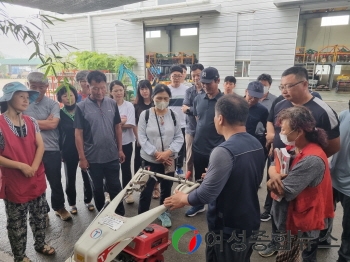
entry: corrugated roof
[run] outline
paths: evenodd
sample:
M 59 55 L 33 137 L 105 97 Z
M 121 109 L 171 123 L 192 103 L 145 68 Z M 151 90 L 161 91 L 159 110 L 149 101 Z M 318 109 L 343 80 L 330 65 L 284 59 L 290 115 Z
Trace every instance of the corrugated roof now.
M 37 58 L 32 58 L 34 59 L 29 60 L 26 58 L 23 59 L 19 58 L 14 58 L 12 59 L 0 59 L 0 64 L 3 65 L 13 65 L 30 66 L 36 66 L 40 64 L 41 64 L 41 60 Z
M 45 0 L 6 0 L 1 2 L 7 2 L 13 4 L 49 11 L 58 13 L 67 14 L 82 13 L 103 10 L 134 3 L 143 1 L 145 0 L 57 0 L 53 1 Z

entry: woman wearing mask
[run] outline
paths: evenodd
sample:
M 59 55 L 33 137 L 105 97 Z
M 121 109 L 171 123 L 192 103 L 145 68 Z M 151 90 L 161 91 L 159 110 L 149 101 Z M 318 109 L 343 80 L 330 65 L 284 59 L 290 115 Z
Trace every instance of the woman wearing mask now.
M 133 131 L 134 126 L 135 128 L 135 110 L 133 104 L 125 100 L 126 93 L 124 85 L 120 81 L 116 80 L 110 83 L 110 92 L 111 96 L 117 103 L 121 119 L 122 131 L 122 145 L 123 151 L 125 155 L 125 161 L 121 165 L 123 189 L 128 184 L 132 177 L 131 170 L 131 158 L 133 150 L 133 142 L 135 141 L 135 137 Z M 129 195 L 125 200 L 126 204 L 130 204 L 134 203 L 133 195 Z
M 153 103 L 151 98 L 152 94 L 152 86 L 149 80 L 141 80 L 138 84 L 137 93 L 134 106 L 135 108 L 135 114 L 136 126 L 134 130 L 134 131 L 136 138 L 138 137 L 137 132 L 137 127 L 139 120 L 140 115 L 143 111 L 148 109 L 152 107 Z M 135 173 L 138 171 L 142 164 L 140 153 L 141 148 L 140 144 L 136 140 L 135 147 L 134 171 Z M 160 189 L 159 184 L 160 183 L 156 182 L 153 192 L 152 198 L 157 199 L 160 197 Z
M 273 200 L 271 213 L 275 225 L 272 231 L 290 231 L 294 238 L 291 243 L 291 249 L 287 251 L 279 251 L 276 260 L 278 262 L 296 262 L 302 254 L 302 262 L 316 261 L 317 246 L 320 230 L 328 228 L 328 219 L 334 218 L 332 188 L 328 160 L 323 150 L 327 145 L 327 137 L 324 130 L 316 127 L 316 123 L 310 111 L 306 107 L 296 106 L 281 111 L 278 116 L 277 122 L 281 127 L 280 138 L 287 146 L 287 150 L 291 150 L 292 159 L 288 175 L 278 173 L 274 164 L 269 169 L 270 180 L 267 183 L 268 189 L 277 195 L 282 201 Z M 307 251 L 307 245 L 300 255 L 300 240 L 297 239 L 300 231 L 302 237 L 308 237 L 311 244 L 311 249 Z
M 178 116 L 168 108 L 171 92 L 168 86 L 161 84 L 157 84 L 153 91 L 152 99 L 155 106 L 142 112 L 139 119 L 138 130 L 138 136 L 141 147 L 141 158 L 145 161 L 145 165 L 150 167 L 150 170 L 159 173 L 174 176 L 175 168 L 175 160 L 181 148 L 184 141 Z M 156 181 L 150 178 L 140 196 L 138 213 L 140 214 L 149 210 L 152 194 Z M 161 206 L 165 199 L 171 195 L 172 181 L 159 179 L 161 187 L 160 204 Z M 171 221 L 168 213 L 165 212 L 157 218 L 162 221 L 162 226 L 167 227 L 171 227 Z
M 78 152 L 75 145 L 75 138 L 74 119 L 76 106 L 76 102 L 78 98 L 78 94 L 76 90 L 73 86 L 69 85 L 68 89 L 62 85 L 56 95 L 58 101 L 64 105 L 60 111 L 60 121 L 58 125 L 60 137 L 60 147 L 65 170 L 66 182 L 66 193 L 70 208 L 70 213 L 74 215 L 77 214 L 76 199 L 76 176 L 79 159 Z M 89 178 L 87 173 L 81 170 L 84 186 L 84 202 L 89 211 L 94 211 L 94 206 L 91 202 L 93 194 Z
M 0 165 L 1 169 L 0 180 L 0 198 L 4 199 L 7 219 L 7 226 L 8 236 L 15 262 L 28 262 L 32 261 L 25 255 L 27 238 L 27 217 L 29 211 L 29 221 L 33 234 L 35 242 L 34 247 L 37 252 L 45 255 L 50 256 L 55 254 L 55 249 L 46 244 L 45 240 L 45 236 L 47 205 L 45 193 L 46 185 L 45 171 L 42 163 L 42 159 L 44 151 L 44 144 L 41 136 L 39 127 L 35 119 L 21 113 L 27 109 L 29 104 L 35 101 L 40 96 L 38 92 L 29 90 L 22 84 L 18 82 L 13 82 L 6 84 L 3 88 L 3 95 L 0 99 L 1 109 L 2 114 L 0 117 Z

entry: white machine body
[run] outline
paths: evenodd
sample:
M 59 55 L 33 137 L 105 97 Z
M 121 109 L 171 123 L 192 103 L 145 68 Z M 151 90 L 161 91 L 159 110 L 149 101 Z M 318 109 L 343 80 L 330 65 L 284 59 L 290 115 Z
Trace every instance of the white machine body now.
M 133 217 L 125 217 L 115 214 L 115 210 L 119 203 L 126 197 L 136 191 L 141 192 L 146 185 L 148 179 L 153 179 L 160 178 L 174 181 L 179 183 L 176 189 L 185 193 L 189 193 L 200 185 L 182 178 L 176 178 L 153 172 L 144 169 L 140 169 L 124 189 L 113 199 L 109 205 L 102 210 L 88 227 L 74 246 L 74 255 L 66 260 L 66 262 L 108 262 L 113 260 L 139 233 L 156 219 L 161 214 L 167 210 L 165 206 L 161 205 L 146 212 Z

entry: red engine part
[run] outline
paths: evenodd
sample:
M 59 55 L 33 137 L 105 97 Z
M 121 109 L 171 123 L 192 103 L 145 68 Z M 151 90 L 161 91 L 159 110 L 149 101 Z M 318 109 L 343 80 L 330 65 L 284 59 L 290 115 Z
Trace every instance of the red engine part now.
M 147 262 L 160 262 L 164 261 L 163 252 L 167 249 L 171 242 L 168 238 L 169 230 L 159 225 L 155 224 L 152 224 L 147 227 L 126 247 L 123 249 L 124 254 L 120 254 L 117 258 L 123 260 L 120 256 L 129 257 L 126 261 L 130 261 L 130 257 L 132 257 L 132 261 L 141 262 L 147 260 Z M 126 253 L 130 256 L 126 256 L 125 252 Z

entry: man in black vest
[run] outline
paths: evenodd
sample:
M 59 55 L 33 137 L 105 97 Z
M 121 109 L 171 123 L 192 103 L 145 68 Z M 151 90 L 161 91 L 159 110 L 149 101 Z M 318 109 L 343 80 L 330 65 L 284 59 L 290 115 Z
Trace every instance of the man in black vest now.
M 261 181 L 265 163 L 264 152 L 262 145 L 256 138 L 247 133 L 245 125 L 249 112 L 249 105 L 243 98 L 235 94 L 222 96 L 216 103 L 214 122 L 218 134 L 223 135 L 226 141 L 222 143 L 211 152 L 207 173 L 200 187 L 188 194 L 178 192 L 164 201 L 165 206 L 175 209 L 188 205 L 195 206 L 209 204 L 207 216 L 208 227 L 210 232 L 207 236 L 206 261 L 248 262 L 253 251 L 252 247 L 253 243 L 248 243 L 253 231 L 258 230 L 260 225 L 260 212 L 258 196 L 257 192 Z M 237 240 L 233 238 L 242 240 L 246 247 L 239 251 L 232 248 Z M 223 245 L 218 244 L 210 245 L 217 240 L 211 238 L 216 234 L 221 233 L 223 237 Z

